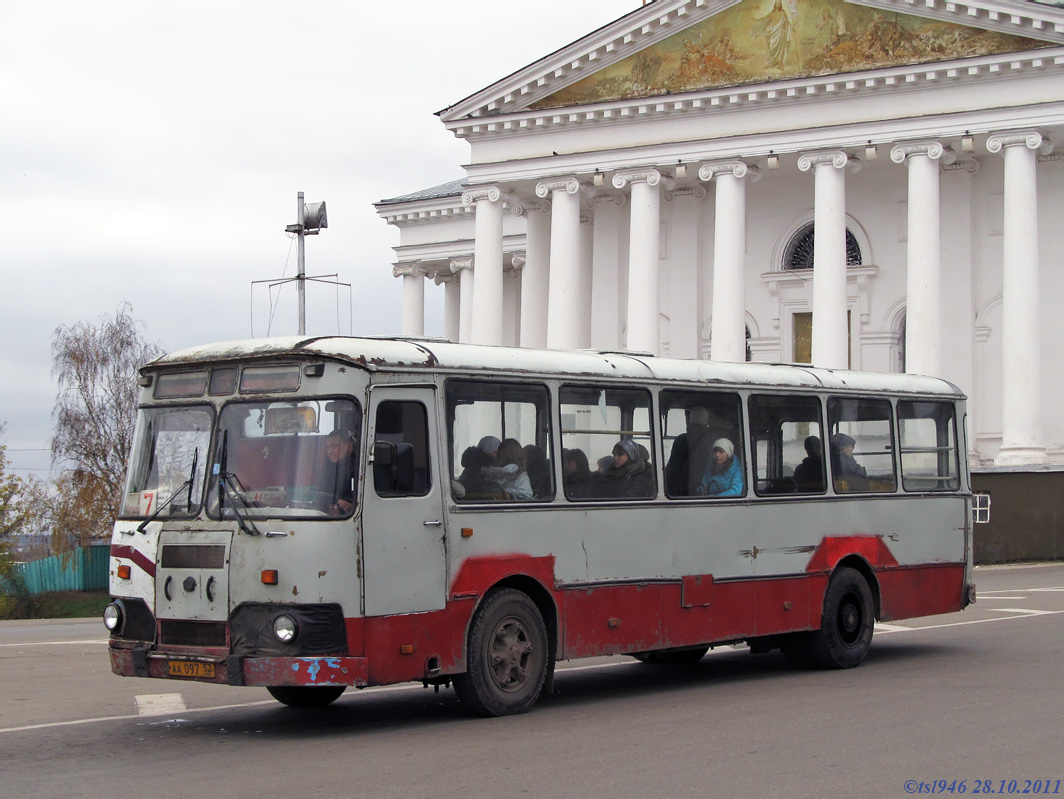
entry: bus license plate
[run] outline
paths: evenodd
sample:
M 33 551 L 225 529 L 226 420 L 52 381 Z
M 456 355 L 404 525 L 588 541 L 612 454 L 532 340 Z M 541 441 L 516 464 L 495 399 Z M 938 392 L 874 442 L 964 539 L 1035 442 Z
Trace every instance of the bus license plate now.
M 215 676 L 215 664 L 190 661 L 174 661 L 172 660 L 168 662 L 168 675 L 172 677 L 201 678 L 213 679 Z

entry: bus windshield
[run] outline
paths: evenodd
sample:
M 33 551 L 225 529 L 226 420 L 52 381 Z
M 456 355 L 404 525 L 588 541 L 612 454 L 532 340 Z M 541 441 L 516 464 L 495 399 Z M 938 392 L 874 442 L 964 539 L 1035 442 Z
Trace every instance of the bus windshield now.
M 312 518 L 348 517 L 354 511 L 356 493 L 360 412 L 352 400 L 330 399 L 309 400 L 274 402 L 233 402 L 223 408 L 220 415 L 208 489 L 208 513 L 215 518 L 259 517 Z
M 181 516 L 195 515 L 199 510 L 209 446 L 212 415 L 210 407 L 159 407 L 142 409 L 139 416 L 135 441 L 131 456 L 122 511 L 124 517 L 146 517 L 158 513 Z

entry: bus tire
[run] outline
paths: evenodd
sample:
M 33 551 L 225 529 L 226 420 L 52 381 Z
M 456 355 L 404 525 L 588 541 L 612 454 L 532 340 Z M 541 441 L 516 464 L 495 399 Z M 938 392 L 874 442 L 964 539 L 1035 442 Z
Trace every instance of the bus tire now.
M 297 708 L 319 708 L 327 706 L 337 699 L 344 693 L 346 686 L 271 686 L 266 689 L 276 700 L 287 706 Z
M 479 715 L 500 716 L 527 712 L 538 699 L 548 675 L 550 655 L 546 626 L 538 607 L 525 593 L 512 589 L 502 589 L 489 594 L 477 610 L 470 626 L 467 655 L 467 672 L 455 676 L 454 683 L 458 698 L 471 711 Z
M 852 568 L 842 568 L 832 576 L 825 595 L 820 629 L 809 633 L 810 653 L 815 664 L 826 669 L 854 668 L 864 660 L 872 639 L 874 620 L 874 607 L 872 594 L 867 582 L 861 573 Z

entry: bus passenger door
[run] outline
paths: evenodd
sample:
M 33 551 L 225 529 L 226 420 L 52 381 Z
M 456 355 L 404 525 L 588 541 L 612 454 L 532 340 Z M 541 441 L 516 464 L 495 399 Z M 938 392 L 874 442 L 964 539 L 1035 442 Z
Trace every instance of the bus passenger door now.
M 371 388 L 369 442 L 370 456 L 366 474 L 362 520 L 362 563 L 365 617 L 443 609 L 446 596 L 446 569 L 441 474 L 437 473 L 435 391 L 433 387 L 377 386 Z

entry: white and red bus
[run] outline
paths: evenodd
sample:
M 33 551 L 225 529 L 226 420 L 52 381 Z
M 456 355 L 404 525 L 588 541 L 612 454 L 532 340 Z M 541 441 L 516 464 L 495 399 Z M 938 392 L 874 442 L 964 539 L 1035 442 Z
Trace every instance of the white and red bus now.
M 932 377 L 833 371 L 804 367 L 672 360 L 631 353 L 537 351 L 410 339 L 328 337 L 259 340 L 206 346 L 164 356 L 141 369 L 142 398 L 127 484 L 111 545 L 109 627 L 111 670 L 120 675 L 266 687 L 281 703 L 324 706 L 349 687 L 398 683 L 453 684 L 461 701 L 480 714 L 526 712 L 552 680 L 555 661 L 616 653 L 654 662 L 695 662 L 712 646 L 746 642 L 755 653 L 779 648 L 794 663 L 844 669 L 864 660 L 876 621 L 960 611 L 974 600 L 970 486 L 966 455 L 964 396 L 951 384 Z

